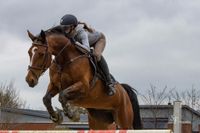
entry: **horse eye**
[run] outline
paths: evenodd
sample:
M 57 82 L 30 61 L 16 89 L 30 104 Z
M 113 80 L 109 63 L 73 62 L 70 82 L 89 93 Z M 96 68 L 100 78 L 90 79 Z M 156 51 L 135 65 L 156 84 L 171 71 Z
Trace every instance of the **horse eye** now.
M 43 53 L 39 53 L 40 56 L 43 56 L 45 54 Z
M 33 52 L 37 52 L 38 48 L 37 47 L 35 48 L 32 49 Z

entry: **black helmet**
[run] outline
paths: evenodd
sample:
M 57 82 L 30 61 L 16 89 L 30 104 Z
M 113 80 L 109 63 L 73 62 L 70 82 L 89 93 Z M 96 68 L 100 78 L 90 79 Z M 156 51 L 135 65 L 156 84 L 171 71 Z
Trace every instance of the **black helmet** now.
M 67 14 L 63 16 L 60 21 L 60 25 L 72 25 L 77 26 L 78 25 L 78 21 L 76 17 L 75 16 L 70 14 Z

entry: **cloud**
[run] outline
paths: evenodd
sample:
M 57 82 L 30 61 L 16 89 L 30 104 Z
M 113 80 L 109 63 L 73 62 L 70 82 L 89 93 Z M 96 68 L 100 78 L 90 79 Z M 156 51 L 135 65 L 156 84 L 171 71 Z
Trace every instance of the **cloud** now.
M 200 63 L 198 61 L 198 51 L 199 47 L 198 43 L 199 37 L 198 37 L 200 29 L 195 25 L 191 25 L 189 19 L 182 17 L 177 17 L 167 21 L 164 19 L 156 18 L 144 18 L 139 21 L 133 26 L 129 30 L 124 36 L 119 36 L 115 35 L 115 39 L 112 43 L 112 46 L 108 45 L 109 50 L 104 54 L 109 58 L 107 58 L 110 63 L 111 71 L 116 75 L 118 79 L 122 80 L 123 82 L 127 82 L 139 88 L 147 88 L 150 83 L 156 83 L 159 81 L 166 85 L 175 86 L 180 90 L 187 86 L 188 88 L 193 84 L 199 85 L 198 81 L 200 72 L 198 71 Z
M 142 91 L 143 90 L 150 87 L 150 83 L 161 86 L 161 88 L 166 85 L 170 87 L 176 87 L 181 91 L 182 89 L 189 88 L 194 84 L 197 88 L 200 87 L 199 81 L 200 77 L 199 49 L 200 20 L 199 16 L 200 10 L 200 1 L 176 0 L 138 0 L 117 0 L 104 0 L 98 1 L 88 0 L 84 1 L 80 0 L 76 0 L 72 1 L 68 0 L 51 1 L 45 0 L 41 1 L 37 0 L 32 1 L 20 0 L 14 0 L 10 1 L 0 1 L 0 38 L 1 42 L 0 57 L 1 61 L 0 70 L 0 77 L 2 81 L 8 81 L 15 78 L 16 87 L 20 89 L 21 96 L 25 98 L 32 108 L 43 108 L 41 100 L 46 91 L 46 88 L 49 81 L 48 76 L 48 72 L 41 78 L 39 84 L 33 89 L 28 87 L 24 79 L 29 61 L 27 52 L 31 42 L 28 37 L 26 31 L 28 29 L 35 34 L 39 33 L 41 29 L 47 29 L 54 25 L 58 24 L 60 19 L 64 14 L 69 13 L 75 14 L 81 21 L 84 21 L 98 30 L 103 32 L 106 36 L 107 40 L 107 45 L 104 53 L 111 71 L 118 81 L 127 83 Z

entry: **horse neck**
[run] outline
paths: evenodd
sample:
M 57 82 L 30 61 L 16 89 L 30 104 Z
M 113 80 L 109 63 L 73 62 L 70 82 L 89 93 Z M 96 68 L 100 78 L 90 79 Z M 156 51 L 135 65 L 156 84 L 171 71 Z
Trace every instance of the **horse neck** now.
M 50 40 L 48 43 L 49 45 L 49 49 L 51 49 L 52 56 L 53 55 L 54 55 L 56 60 L 58 64 L 64 64 L 69 61 L 70 61 L 70 59 L 74 58 L 80 55 L 80 53 L 71 42 L 68 38 L 64 37 L 62 35 L 60 36 L 54 36 L 53 38 L 47 40 Z M 52 40 L 51 40 L 51 39 L 54 39 Z

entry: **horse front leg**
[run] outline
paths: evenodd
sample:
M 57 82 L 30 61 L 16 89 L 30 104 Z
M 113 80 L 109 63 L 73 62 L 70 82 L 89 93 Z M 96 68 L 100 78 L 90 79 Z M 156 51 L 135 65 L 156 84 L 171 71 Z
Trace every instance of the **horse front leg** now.
M 73 113 L 71 109 L 70 104 L 66 101 L 68 100 L 64 100 L 62 97 L 62 94 L 59 95 L 59 100 L 62 106 L 64 115 L 71 119 L 73 118 Z
M 78 121 L 80 119 L 80 115 L 78 115 L 79 113 L 77 107 L 72 106 L 68 101 L 70 100 L 70 101 L 75 99 L 80 98 L 80 96 L 83 92 L 84 88 L 82 82 L 76 82 L 76 83 L 70 86 L 64 90 L 59 93 L 59 100 L 63 108 L 63 111 L 66 116 L 74 121 Z
M 73 101 L 78 99 L 86 95 L 84 95 L 85 93 L 86 85 L 85 85 L 80 81 L 78 82 L 77 82 L 67 88 L 60 92 L 60 98 L 64 101 L 69 101 L 67 100 Z
M 64 115 L 68 117 L 70 119 L 75 122 L 80 120 L 80 115 L 78 109 L 78 107 L 76 107 L 70 104 L 67 100 L 63 101 L 63 100 L 60 96 L 59 94 L 59 100 L 62 106 Z
M 59 91 L 58 88 L 56 88 L 51 82 L 48 86 L 48 89 L 44 97 L 43 98 L 43 102 L 50 116 L 50 118 L 53 122 L 57 123 L 61 123 L 62 121 L 62 116 L 60 112 L 58 111 L 59 112 L 55 112 L 52 106 L 52 105 L 51 99 L 57 94 L 58 94 Z

